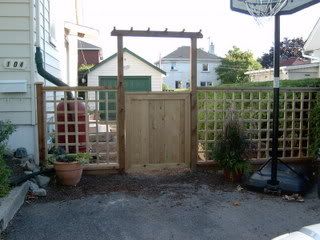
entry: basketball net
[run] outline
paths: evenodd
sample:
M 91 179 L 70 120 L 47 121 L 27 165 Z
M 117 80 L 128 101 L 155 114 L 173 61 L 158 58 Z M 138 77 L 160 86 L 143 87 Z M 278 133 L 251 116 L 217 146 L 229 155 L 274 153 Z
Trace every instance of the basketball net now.
M 253 16 L 255 20 L 259 25 L 263 25 L 263 23 L 267 21 L 273 16 L 277 14 L 282 8 L 286 6 L 288 0 L 243 0 L 246 5 L 248 12 Z

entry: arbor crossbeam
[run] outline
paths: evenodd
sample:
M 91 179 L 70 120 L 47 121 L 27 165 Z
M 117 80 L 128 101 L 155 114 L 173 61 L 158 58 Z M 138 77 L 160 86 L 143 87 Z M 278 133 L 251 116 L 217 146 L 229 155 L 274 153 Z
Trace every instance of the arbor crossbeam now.
M 198 32 L 187 32 L 183 29 L 182 31 L 168 31 L 168 28 L 163 31 L 151 31 L 148 27 L 148 30 L 133 30 L 133 27 L 129 30 L 117 30 L 115 27 L 111 33 L 111 36 L 116 36 L 143 37 L 155 37 L 174 38 L 203 38 L 203 33 L 202 35 L 201 30 Z

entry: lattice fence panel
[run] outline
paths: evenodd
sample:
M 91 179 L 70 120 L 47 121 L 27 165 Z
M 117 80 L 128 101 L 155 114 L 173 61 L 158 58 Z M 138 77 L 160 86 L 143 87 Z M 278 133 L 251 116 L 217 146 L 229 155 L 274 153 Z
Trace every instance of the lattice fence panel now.
M 249 138 L 253 141 L 254 150 L 252 156 L 252 161 L 258 162 L 267 160 L 270 156 L 272 145 L 272 126 L 273 92 L 271 88 L 227 89 L 223 88 L 205 89 L 198 89 L 198 125 L 199 161 L 208 161 L 213 160 L 212 155 L 212 150 L 215 143 L 218 139 L 223 130 L 225 120 L 231 112 L 237 115 L 247 132 Z M 310 158 L 308 150 L 310 145 L 309 138 L 309 119 L 310 111 L 315 100 L 315 96 L 319 89 L 303 88 L 287 88 L 281 90 L 280 98 L 279 139 L 279 158 L 285 160 L 304 160 Z
M 46 138 L 45 145 L 47 159 L 53 153 L 55 149 L 62 148 L 68 153 L 74 153 L 85 152 L 89 153 L 92 157 L 90 164 L 106 165 L 114 165 L 118 163 L 117 150 L 117 123 L 116 115 L 117 111 L 116 106 L 116 90 L 111 90 L 104 87 L 73 87 L 69 88 L 59 87 L 44 87 L 45 111 L 45 118 Z M 68 97 L 68 93 L 72 93 L 72 98 Z

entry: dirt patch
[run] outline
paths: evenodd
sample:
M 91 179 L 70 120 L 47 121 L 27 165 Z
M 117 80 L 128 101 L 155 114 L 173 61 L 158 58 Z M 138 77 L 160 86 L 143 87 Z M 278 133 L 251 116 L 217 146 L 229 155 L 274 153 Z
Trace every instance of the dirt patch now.
M 158 197 L 166 191 L 170 191 L 174 192 L 176 198 L 183 198 L 185 195 L 182 191 L 181 185 L 189 184 L 195 191 L 202 185 L 207 185 L 211 190 L 232 191 L 236 189 L 237 184 L 226 183 L 223 178 L 222 174 L 215 171 L 204 171 L 192 172 L 189 170 L 181 169 L 179 170 L 174 170 L 152 171 L 146 173 L 116 174 L 101 176 L 90 176 L 92 175 L 83 176 L 81 182 L 75 187 L 69 187 L 60 185 L 55 179 L 53 179 L 47 189 L 47 197 L 43 198 L 39 198 L 34 201 L 39 202 L 62 201 L 76 199 L 97 194 L 105 194 L 115 192 L 123 192 L 134 195 L 145 195 L 149 197 Z

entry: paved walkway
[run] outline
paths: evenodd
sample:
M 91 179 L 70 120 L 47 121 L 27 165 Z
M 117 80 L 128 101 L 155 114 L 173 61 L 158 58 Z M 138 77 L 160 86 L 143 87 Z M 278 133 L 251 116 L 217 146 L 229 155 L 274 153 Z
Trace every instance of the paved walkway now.
M 222 239 L 226 240 L 233 239 L 258 240 L 269 239 L 286 232 L 296 230 L 305 225 L 320 223 L 320 201 L 315 196 L 307 198 L 305 203 L 287 203 L 280 198 L 247 192 L 231 192 L 213 191 L 204 186 L 197 188 L 190 184 L 183 185 L 168 185 L 167 190 L 156 197 L 148 196 L 142 194 L 112 193 L 105 195 L 99 195 L 91 196 L 81 199 L 57 202 L 25 204 L 6 232 L 5 239 L 10 240 L 28 240 L 32 239 L 39 240 L 100 240 L 104 239 L 130 240 L 159 239 L 195 240 Z

